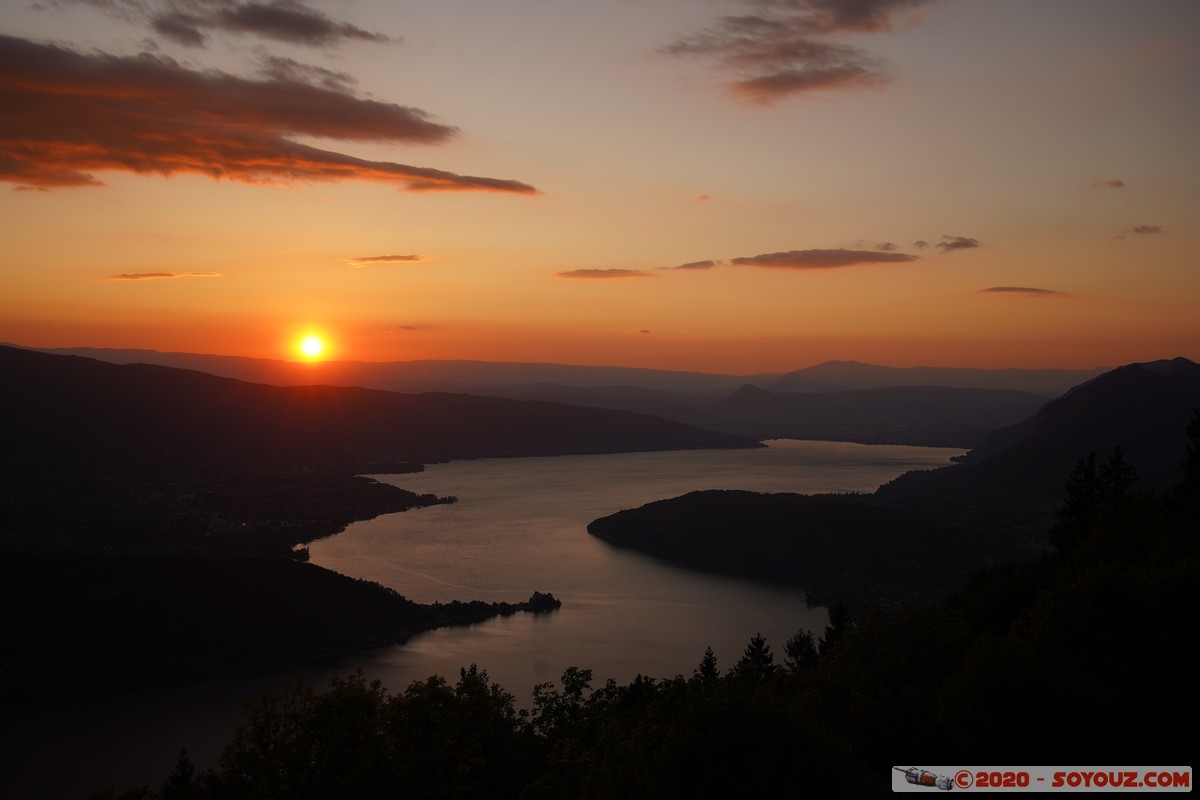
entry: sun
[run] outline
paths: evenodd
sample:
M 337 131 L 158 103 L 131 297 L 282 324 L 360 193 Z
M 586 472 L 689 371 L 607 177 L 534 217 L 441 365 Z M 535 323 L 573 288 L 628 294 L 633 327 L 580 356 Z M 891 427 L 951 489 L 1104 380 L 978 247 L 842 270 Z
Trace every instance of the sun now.
M 319 358 L 325 350 L 325 344 L 321 337 L 315 334 L 309 334 L 302 338 L 298 346 L 301 353 L 304 357 L 313 360 Z

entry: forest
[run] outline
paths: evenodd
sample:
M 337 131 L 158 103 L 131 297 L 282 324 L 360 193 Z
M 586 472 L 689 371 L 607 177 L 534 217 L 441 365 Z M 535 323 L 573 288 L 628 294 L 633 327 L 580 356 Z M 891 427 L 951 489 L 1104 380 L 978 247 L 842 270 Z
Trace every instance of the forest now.
M 1196 411 L 1187 430 L 1187 454 L 1180 483 L 1168 491 L 1142 487 L 1123 449 L 1083 455 L 1065 480 L 1050 550 L 1039 560 L 1007 563 L 974 574 L 964 590 L 940 599 L 849 613 L 837 606 L 825 631 L 798 630 L 787 642 L 770 643 L 754 633 L 741 654 L 699 653 L 693 674 L 598 684 L 588 668 L 568 668 L 559 683 L 534 686 L 530 704 L 521 704 L 478 665 L 465 665 L 455 680 L 435 675 L 394 692 L 353 673 L 319 688 L 292 681 L 246 706 L 242 723 L 213 770 L 198 771 L 184 749 L 161 786 L 98 787 L 91 800 L 162 798 L 661 798 L 744 795 L 768 791 L 833 798 L 870 796 L 887 790 L 890 766 L 936 757 L 940 763 L 1097 763 L 1188 764 L 1196 751 L 1194 671 L 1200 652 L 1196 625 L 1200 574 L 1200 414 Z

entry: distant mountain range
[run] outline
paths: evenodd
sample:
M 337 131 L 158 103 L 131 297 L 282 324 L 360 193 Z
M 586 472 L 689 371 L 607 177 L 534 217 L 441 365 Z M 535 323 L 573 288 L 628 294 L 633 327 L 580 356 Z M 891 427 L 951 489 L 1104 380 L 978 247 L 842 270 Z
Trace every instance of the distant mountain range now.
M 756 446 L 752 439 L 702 430 L 676 422 L 626 412 L 557 404 L 447 393 L 402 394 L 365 388 L 318 385 L 268 386 L 188 370 L 138 363 L 118 365 L 90 359 L 0 347 L 0 372 L 9 388 L 0 395 L 0 418 L 11 421 L 5 446 L 24 449 L 68 448 L 82 452 L 136 453 L 153 450 L 184 453 L 194 458 L 297 459 L 307 463 L 369 464 L 377 460 L 423 462 L 466 458 Z
M 1103 372 L 1099 370 L 991 370 L 923 367 L 895 368 L 847 361 L 829 362 L 784 374 L 732 375 L 615 367 L 468 361 L 331 362 L 312 363 L 153 351 L 77 348 L 40 351 L 88 357 L 117 364 L 158 364 L 275 386 L 319 384 L 371 388 L 399 392 L 447 392 L 560 403 L 648 414 L 704 428 L 761 439 L 778 438 L 826 439 L 862 442 L 973 447 L 991 430 L 1020 422 L 1044 402 Z

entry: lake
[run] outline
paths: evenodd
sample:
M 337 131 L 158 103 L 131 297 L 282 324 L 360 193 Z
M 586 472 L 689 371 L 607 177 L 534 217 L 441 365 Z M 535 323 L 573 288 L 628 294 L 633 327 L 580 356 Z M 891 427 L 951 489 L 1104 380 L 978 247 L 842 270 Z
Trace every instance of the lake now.
M 430 466 L 422 473 L 373 477 L 415 492 L 458 496 L 459 502 L 378 517 L 311 544 L 311 561 L 347 575 L 377 581 L 419 602 L 479 599 L 521 601 L 535 591 L 550 592 L 563 601 L 561 610 L 543 615 L 524 614 L 420 634 L 405 644 L 354 656 L 329 667 L 302 671 L 307 682 L 323 687 L 331 676 L 358 668 L 396 692 L 435 673 L 454 681 L 460 668 L 475 662 L 526 706 L 535 683 L 556 680 L 569 665 L 593 670 L 596 687 L 610 677 L 623 684 L 640 674 L 653 677 L 689 676 L 710 645 L 723 671 L 733 666 L 752 635 L 763 634 L 781 662 L 785 640 L 803 627 L 819 636 L 827 621 L 826 609 L 807 607 L 803 589 L 775 587 L 684 570 L 640 554 L 619 550 L 586 534 L 592 519 L 651 501 L 709 488 L 806 493 L 869 491 L 907 470 L 945 466 L 958 449 L 779 440 L 764 448 L 464 461 Z M 199 768 L 211 767 L 237 724 L 242 701 L 278 687 L 285 675 L 203 681 L 110 693 L 10 718 L 4 773 L 0 778 L 0 795 L 29 797 L 85 796 L 90 789 L 160 783 L 184 745 Z
M 341 534 L 311 544 L 312 563 L 388 586 L 421 603 L 467 599 L 520 601 L 535 591 L 550 592 L 564 602 L 561 610 L 547 615 L 522 614 L 466 628 L 442 629 L 415 637 L 403 647 L 380 653 L 368 667 L 396 689 L 434 672 L 451 677 L 474 661 L 523 703 L 536 683 L 556 680 L 568 666 L 592 669 L 598 684 L 610 677 L 624 684 L 640 673 L 652 677 L 689 676 L 710 645 L 723 669 L 733 665 L 752 636 L 761 632 L 781 659 L 784 641 L 803 627 L 819 635 L 829 620 L 826 609 L 806 606 L 804 589 L 773 587 L 681 569 L 641 554 L 618 549 L 587 534 L 587 523 L 618 510 L 693 491 L 712 488 L 807 493 L 870 491 L 906 470 L 944 465 L 962 450 L 786 440 L 774 440 L 764 449 L 671 452 L 465 461 L 429 466 L 424 473 L 373 477 L 419 493 L 457 496 L 460 501 L 354 523 Z

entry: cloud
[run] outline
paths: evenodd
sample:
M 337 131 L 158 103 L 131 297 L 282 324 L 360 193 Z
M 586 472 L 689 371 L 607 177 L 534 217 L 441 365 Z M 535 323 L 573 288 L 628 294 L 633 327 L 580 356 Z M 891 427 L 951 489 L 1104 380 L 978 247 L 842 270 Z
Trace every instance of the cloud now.
M 1164 231 L 1164 227 L 1160 225 L 1146 225 L 1135 225 L 1125 229 L 1114 237 L 1116 239 L 1124 239 L 1130 234 L 1142 236 L 1155 235 L 1162 233 Z
M 474 190 L 535 194 L 538 190 L 519 181 L 461 175 L 437 169 L 361 159 L 293 141 L 290 136 L 300 135 L 347 141 L 439 144 L 455 136 L 457 129 L 434 122 L 420 109 L 355 97 L 348 93 L 291 79 L 252 80 L 214 71 L 192 71 L 169 59 L 144 53 L 135 57 L 92 55 L 0 35 L 0 107 L 12 110 L 0 117 L 0 180 L 28 186 L 57 187 L 103 185 L 92 173 L 107 170 L 147 174 L 195 173 L 247 182 L 371 180 L 398 184 L 411 191 Z
M 917 260 L 917 256 L 901 253 L 888 253 L 866 250 L 828 249 L 809 249 L 763 254 L 751 257 L 740 257 L 732 259 L 731 263 L 737 265 L 803 270 L 837 268 L 866 264 L 911 262 Z
M 714 59 L 732 76 L 725 86 L 737 97 L 755 104 L 770 105 L 783 98 L 816 90 L 877 86 L 888 81 L 879 61 L 861 49 L 832 40 L 832 36 L 845 32 L 876 33 L 892 30 L 897 15 L 928 4 L 933 0 L 741 0 L 741 5 L 754 7 L 762 13 L 725 16 L 715 25 L 699 33 L 681 38 L 661 50 L 668 55 Z
M 621 269 L 577 269 L 575 270 L 563 271 L 556 273 L 559 277 L 589 279 L 608 279 L 631 278 L 654 277 L 649 273 L 641 270 Z
M 1093 188 L 1097 188 L 1120 189 L 1125 188 L 1126 184 L 1123 180 L 1118 178 L 1119 179 L 1111 179 L 1092 182 L 1089 186 Z
M 300 62 L 290 58 L 264 54 L 260 59 L 260 74 L 267 78 L 275 81 L 301 83 L 321 86 L 336 92 L 346 92 L 358 81 L 350 74 Z
M 943 235 L 942 240 L 935 245 L 945 253 L 953 252 L 958 250 L 973 249 L 981 246 L 980 242 L 976 239 L 970 237 Z
M 919 249 L 926 249 L 930 246 L 928 242 L 924 240 L 917 240 L 913 242 L 913 246 Z
M 236 0 L 74 0 L 95 7 L 119 19 L 145 24 L 160 35 L 185 46 L 204 47 L 212 31 L 251 36 L 304 46 L 327 47 L 348 41 L 383 42 L 396 41 L 392 37 L 362 29 L 348 23 L 338 21 L 298 0 L 271 0 L 267 2 L 240 2 Z
M 884 242 L 877 245 L 875 249 L 884 252 L 895 252 L 900 248 L 895 243 L 889 242 Z
M 679 270 L 705 270 L 714 268 L 721 265 L 722 262 L 715 260 L 702 260 L 698 261 L 685 263 L 668 269 Z
M 347 262 L 353 267 L 360 268 L 378 264 L 407 263 L 420 262 L 427 260 L 423 256 L 412 254 L 414 255 L 386 255 L 348 259 Z
M 202 278 L 223 277 L 222 273 L 201 271 L 199 272 L 148 272 L 115 274 L 106 276 L 106 280 L 123 281 L 129 281 L 155 279 Z
M 1042 288 L 1030 287 L 1004 286 L 997 286 L 979 290 L 982 293 L 997 293 L 1018 294 L 1028 296 L 1071 296 L 1064 292 Z

